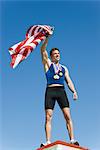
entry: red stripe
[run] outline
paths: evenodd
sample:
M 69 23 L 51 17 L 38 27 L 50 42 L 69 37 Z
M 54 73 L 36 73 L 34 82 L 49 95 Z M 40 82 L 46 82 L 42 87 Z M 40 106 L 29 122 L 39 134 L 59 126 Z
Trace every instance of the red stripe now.
M 12 49 L 14 48 L 9 48 L 10 51 L 14 50 Z
M 32 34 L 30 36 L 34 35 L 34 32 L 37 26 L 32 26 L 27 30 L 27 33 L 26 33 L 26 38 L 28 38 L 29 37 L 29 32 L 30 32 L 30 30 L 32 30 L 30 34 Z M 34 28 L 33 27 L 34 27 Z M 33 28 L 33 29 L 32 28 Z
M 37 38 L 30 43 L 34 43 L 36 46 L 40 43 L 37 41 L 35 41 L 39 39 L 40 40 L 43 38 L 41 37 L 42 38 Z
M 34 35 L 34 31 L 36 30 L 37 26 L 35 26 L 32 30 L 30 34 L 30 36 Z M 29 32 L 30 32 L 30 31 L 29 30 Z M 28 32 L 28 34 L 29 34 L 29 33 Z
M 25 48 L 24 52 L 22 52 L 23 56 L 25 51 L 26 54 L 26 50 L 31 50 L 32 52 L 33 47 L 31 46 L 26 46 L 22 48 Z M 20 49 L 20 51 L 21 51 L 21 50 Z
M 15 54 L 11 55 L 11 61 L 10 66 L 13 67 L 14 66 L 17 55 L 13 55 Z
M 50 28 L 47 26 L 43 26 L 49 30 Z
M 31 53 L 33 49 L 31 46 L 27 46 L 27 47 L 22 55 L 22 58 L 20 62 L 26 58 L 29 53 L 29 51 Z M 30 51 L 31 51 L 31 52 Z
M 36 39 L 46 35 L 45 33 L 43 34 L 42 32 L 38 32 L 40 33 L 34 38 Z
M 26 35 L 27 36 L 29 32 L 33 26 L 32 26 L 27 30 Z
M 16 47 L 16 50 L 15 48 L 16 53 L 19 53 L 20 52 L 20 48 L 27 42 L 29 38 L 28 38 L 24 40 Z
M 31 48 L 26 48 L 24 51 L 23 56 L 27 57 L 25 56 L 27 56 L 30 49 Z

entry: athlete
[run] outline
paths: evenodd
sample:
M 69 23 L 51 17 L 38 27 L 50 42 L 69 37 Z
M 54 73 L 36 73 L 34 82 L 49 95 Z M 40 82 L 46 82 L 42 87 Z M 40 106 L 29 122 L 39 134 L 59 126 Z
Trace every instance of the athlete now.
M 77 145 L 79 145 L 79 143 L 75 140 L 74 135 L 73 128 L 73 124 L 70 112 L 70 107 L 66 92 L 65 93 L 64 82 L 65 80 L 69 88 L 73 94 L 73 99 L 76 100 L 78 99 L 78 96 L 76 90 L 72 81 L 69 75 L 68 68 L 63 65 L 59 63 L 60 59 L 60 52 L 58 48 L 55 48 L 51 49 L 50 53 L 50 57 L 51 59 L 48 58 L 48 54 L 46 49 L 48 42 L 48 40 L 50 36 L 48 36 L 43 43 L 41 47 L 41 52 L 42 60 L 44 67 L 44 69 L 47 81 L 47 85 L 45 95 L 45 127 L 46 139 L 46 143 L 42 143 L 41 146 L 41 147 L 43 146 L 51 143 L 51 124 L 52 116 L 56 100 L 59 105 L 63 113 L 66 123 L 70 140 L 70 143 Z

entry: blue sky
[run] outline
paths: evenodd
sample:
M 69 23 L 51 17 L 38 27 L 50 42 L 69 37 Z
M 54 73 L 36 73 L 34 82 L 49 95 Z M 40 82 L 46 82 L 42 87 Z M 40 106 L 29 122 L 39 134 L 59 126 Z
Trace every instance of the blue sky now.
M 38 148 L 41 142 L 45 141 L 44 123 L 45 119 L 44 108 L 44 97 L 46 85 L 46 81 L 41 60 L 40 49 L 41 43 L 30 56 L 14 69 L 10 68 L 10 56 L 8 52 L 8 48 L 18 42 L 25 38 L 25 34 L 27 30 L 31 25 L 40 24 L 45 24 L 50 25 L 55 27 L 54 33 L 50 39 L 47 49 L 49 53 L 49 50 L 53 47 L 58 47 L 61 52 L 61 63 L 67 66 L 69 70 L 72 79 L 78 92 L 79 98 L 75 103 L 72 98 L 72 94 L 69 90 L 65 84 L 66 92 L 67 92 L 71 107 L 71 112 L 74 125 L 75 138 L 79 141 L 81 146 L 89 147 L 92 150 L 99 150 L 100 146 L 100 90 L 99 92 L 100 86 L 100 1 L 44 1 L 0 1 L 1 5 L 1 30 L 0 28 L 1 35 L 0 39 L 1 47 L 0 45 L 1 56 L 0 63 L 2 60 L 1 67 L 1 73 L 2 77 L 0 77 L 1 87 L 1 114 L 0 127 L 2 133 L 0 145 L 2 148 L 2 150 L 34 150 Z M 58 105 L 56 104 L 54 111 L 52 123 L 52 137 L 51 141 L 53 142 L 57 140 L 60 140 L 69 142 L 68 134 L 66 128 L 64 119 L 61 111 Z

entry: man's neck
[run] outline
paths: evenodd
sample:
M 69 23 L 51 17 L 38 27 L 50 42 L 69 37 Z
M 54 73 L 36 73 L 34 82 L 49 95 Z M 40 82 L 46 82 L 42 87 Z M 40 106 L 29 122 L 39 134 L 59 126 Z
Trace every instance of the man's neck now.
M 59 61 L 56 62 L 52 61 L 54 64 L 59 65 Z

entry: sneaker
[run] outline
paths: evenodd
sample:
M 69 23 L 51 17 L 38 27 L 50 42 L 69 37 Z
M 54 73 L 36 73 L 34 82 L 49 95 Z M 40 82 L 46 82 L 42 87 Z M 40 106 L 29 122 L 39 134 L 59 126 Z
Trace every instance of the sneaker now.
M 52 143 L 49 141 L 45 142 L 47 143 L 41 143 L 40 147 L 46 146 L 47 145 Z
M 40 147 L 46 146 L 44 144 L 44 143 L 41 143 Z
M 79 144 L 76 140 L 75 142 L 71 142 L 71 144 L 73 144 L 79 146 Z

